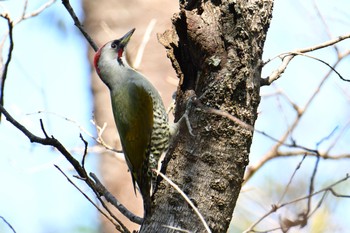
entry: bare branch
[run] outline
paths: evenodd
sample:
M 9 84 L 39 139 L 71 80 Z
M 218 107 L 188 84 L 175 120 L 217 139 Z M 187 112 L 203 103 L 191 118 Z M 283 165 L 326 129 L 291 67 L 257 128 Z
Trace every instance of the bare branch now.
M 321 49 L 326 47 L 331 46 L 339 42 L 350 38 L 350 32 L 349 34 L 343 35 L 315 46 L 301 49 L 298 49 L 294 51 L 283 53 L 275 57 L 280 57 L 282 60 L 282 64 L 274 71 L 273 71 L 271 75 L 264 79 L 261 79 L 261 86 L 268 85 L 280 78 L 281 75 L 283 74 L 291 60 L 296 56 L 302 54 L 310 52 Z M 273 59 L 271 59 L 264 63 L 266 64 L 272 60 Z M 344 80 L 347 81 L 349 80 Z

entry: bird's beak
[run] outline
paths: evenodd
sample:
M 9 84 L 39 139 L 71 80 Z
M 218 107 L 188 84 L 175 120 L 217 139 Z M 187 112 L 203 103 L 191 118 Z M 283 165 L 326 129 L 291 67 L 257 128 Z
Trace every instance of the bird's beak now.
M 135 30 L 135 28 L 132 29 L 121 38 L 120 39 L 120 43 L 121 47 L 126 47 L 126 46 L 128 43 Z

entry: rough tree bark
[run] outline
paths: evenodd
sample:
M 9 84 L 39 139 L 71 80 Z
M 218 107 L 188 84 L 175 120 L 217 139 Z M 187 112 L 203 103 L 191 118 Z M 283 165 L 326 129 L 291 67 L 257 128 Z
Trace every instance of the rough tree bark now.
M 171 159 L 168 164 L 166 173 L 169 178 L 179 185 L 195 204 L 208 223 L 213 232 L 226 232 L 228 228 L 240 190 L 252 140 L 253 132 L 226 118 L 209 112 L 208 107 L 227 112 L 253 127 L 257 116 L 257 109 L 260 99 L 259 94 L 263 47 L 271 17 L 273 0 L 213 0 L 211 1 L 180 1 L 180 12 L 173 17 L 173 28 L 162 35 L 159 39 L 165 47 L 180 80 L 180 84 L 177 94 L 176 119 L 181 118 L 187 106 L 189 113 L 189 117 L 195 136 L 191 136 L 185 124 L 181 125 L 179 133 L 174 139 L 167 156 Z M 176 232 L 165 226 L 171 226 L 194 232 L 205 232 L 204 228 L 192 209 L 176 191 L 163 180 L 155 196 L 153 214 L 146 219 L 140 232 Z

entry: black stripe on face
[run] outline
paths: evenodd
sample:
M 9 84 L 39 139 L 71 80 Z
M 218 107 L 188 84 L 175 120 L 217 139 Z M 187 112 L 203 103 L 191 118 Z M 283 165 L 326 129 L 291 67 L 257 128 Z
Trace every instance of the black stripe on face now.
M 120 58 L 118 55 L 117 60 L 120 66 L 125 66 L 121 58 L 121 56 Z
M 124 50 L 124 46 L 122 46 L 120 42 L 122 41 L 118 40 L 114 40 L 111 44 L 111 48 L 115 50 L 117 53 L 117 60 L 120 66 L 125 66 L 121 58 L 122 58 Z

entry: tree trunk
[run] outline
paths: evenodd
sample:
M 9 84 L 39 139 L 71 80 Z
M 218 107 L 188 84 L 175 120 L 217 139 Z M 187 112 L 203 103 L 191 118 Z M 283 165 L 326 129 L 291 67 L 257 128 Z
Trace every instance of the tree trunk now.
M 160 39 L 165 47 L 180 80 L 180 85 L 177 92 L 176 120 L 180 118 L 188 107 L 190 122 L 195 136 L 191 136 L 184 122 L 182 123 L 178 135 L 174 138 L 167 155 L 169 159 L 166 175 L 182 189 L 197 207 L 207 222 L 213 232 L 226 232 L 228 228 L 240 190 L 252 140 L 253 132 L 249 129 L 222 116 L 210 112 L 207 108 L 213 108 L 230 114 L 253 127 L 257 116 L 257 109 L 260 99 L 259 94 L 263 47 L 271 17 L 273 1 L 251 0 L 244 0 L 226 1 L 181 1 L 180 12 L 173 17 L 173 28 L 162 35 Z M 140 232 L 175 232 L 165 226 L 170 226 L 193 232 L 205 232 L 203 225 L 188 203 L 167 182 L 162 181 L 155 196 L 153 213 L 145 220 Z

